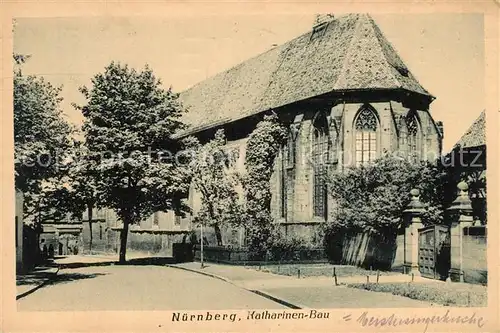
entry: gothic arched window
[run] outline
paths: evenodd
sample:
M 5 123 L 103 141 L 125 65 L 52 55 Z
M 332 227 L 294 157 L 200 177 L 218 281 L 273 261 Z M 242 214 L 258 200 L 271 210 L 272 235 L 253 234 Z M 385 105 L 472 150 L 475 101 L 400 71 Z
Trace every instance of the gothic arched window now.
M 419 142 L 419 133 L 418 122 L 416 118 L 415 114 L 409 114 L 406 118 L 406 125 L 408 133 L 408 140 L 407 138 L 408 146 L 408 152 L 410 157 L 412 161 L 416 161 L 420 158 L 419 149 L 420 151 Z
M 322 217 L 326 219 L 327 215 L 327 197 L 326 186 L 327 166 L 330 144 L 328 123 L 325 112 L 319 112 L 316 116 L 313 122 L 312 158 L 314 175 L 313 182 L 314 186 L 313 199 L 313 210 L 314 216 Z
M 377 136 L 378 122 L 374 111 L 364 106 L 359 112 L 355 122 L 356 144 L 355 150 L 356 166 L 359 166 L 375 159 L 377 155 Z

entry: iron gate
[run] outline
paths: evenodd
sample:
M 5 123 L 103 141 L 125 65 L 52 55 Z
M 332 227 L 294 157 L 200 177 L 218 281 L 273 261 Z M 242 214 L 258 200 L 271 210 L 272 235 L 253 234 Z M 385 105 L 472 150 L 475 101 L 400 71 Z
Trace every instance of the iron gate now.
M 450 267 L 450 232 L 449 227 L 441 225 L 434 225 L 419 229 L 419 270 L 422 276 L 431 278 L 444 280 L 447 278 Z

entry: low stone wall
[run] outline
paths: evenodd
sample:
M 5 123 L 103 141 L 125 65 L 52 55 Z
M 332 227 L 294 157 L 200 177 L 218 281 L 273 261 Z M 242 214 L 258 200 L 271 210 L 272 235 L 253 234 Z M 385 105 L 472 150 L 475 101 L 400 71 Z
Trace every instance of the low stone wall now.
M 464 281 L 469 283 L 482 284 L 487 284 L 487 273 L 488 269 L 487 264 L 487 230 L 485 226 L 473 226 L 471 227 L 467 227 L 463 229 L 462 250 L 463 257 L 462 261 L 464 273 Z
M 181 233 L 183 232 L 174 233 L 169 230 L 130 230 L 127 239 L 127 251 L 138 253 L 142 253 L 145 255 L 168 256 L 169 257 L 173 256 L 173 244 L 178 243 L 182 243 L 185 235 L 190 232 Z M 111 229 L 107 235 L 107 243 L 106 248 L 108 252 L 118 253 L 120 244 L 120 229 Z
M 234 248 L 224 247 L 204 246 L 203 251 L 203 256 L 205 261 L 210 262 L 239 265 L 257 265 L 293 263 L 323 263 L 328 262 L 324 249 L 320 248 L 316 249 L 310 249 L 294 251 L 293 255 L 289 256 L 295 259 L 283 260 L 279 261 L 268 257 L 263 260 L 252 260 L 248 248 Z M 201 260 L 201 246 L 197 244 L 195 247 L 195 260 Z
M 222 247 L 212 246 L 203 246 L 203 254 L 204 260 L 209 262 L 226 263 L 234 263 L 245 262 L 249 260 L 248 250 L 244 249 L 239 249 Z M 201 258 L 201 245 L 195 245 L 195 259 L 200 260 Z
M 128 239 L 127 248 L 134 251 L 163 256 L 173 256 L 173 243 L 181 243 L 183 239 L 184 234 L 172 234 L 167 231 L 164 232 L 160 231 L 144 231 L 140 232 L 134 231 L 130 231 Z

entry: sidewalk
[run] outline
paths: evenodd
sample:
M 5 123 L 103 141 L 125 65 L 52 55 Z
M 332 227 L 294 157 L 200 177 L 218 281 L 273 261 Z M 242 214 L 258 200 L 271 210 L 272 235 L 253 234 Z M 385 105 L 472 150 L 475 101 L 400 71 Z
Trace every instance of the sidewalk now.
M 315 277 L 301 278 L 277 275 L 239 266 L 225 265 L 209 263 L 201 270 L 200 263 L 192 262 L 169 266 L 183 269 L 217 278 L 245 289 L 280 302 L 293 308 L 363 308 L 368 307 L 381 308 L 426 307 L 437 306 L 430 303 L 385 293 L 380 293 L 346 287 L 342 285 L 336 286 L 333 278 L 325 277 Z M 380 277 L 380 282 L 411 282 L 411 276 L 401 274 L 397 275 Z M 338 283 L 366 283 L 366 276 L 356 276 L 352 277 L 343 277 L 338 279 Z M 432 280 L 414 277 L 414 283 L 437 283 Z M 377 276 L 370 276 L 370 282 L 374 282 Z
M 56 265 L 48 265 L 34 268 L 33 270 L 25 274 L 21 275 L 16 275 L 16 300 L 24 297 L 32 293 L 38 289 L 42 287 L 53 279 L 57 274 L 60 268 Z

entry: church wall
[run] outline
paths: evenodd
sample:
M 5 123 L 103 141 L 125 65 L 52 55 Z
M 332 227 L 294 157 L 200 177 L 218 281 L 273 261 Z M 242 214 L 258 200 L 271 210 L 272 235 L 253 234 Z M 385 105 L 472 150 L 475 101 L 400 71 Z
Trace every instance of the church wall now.
M 312 217 L 312 199 L 310 196 L 313 186 L 311 158 L 311 141 L 312 119 L 311 115 L 306 115 L 307 118 L 301 124 L 296 141 L 296 149 L 297 157 L 295 165 L 292 171 L 295 175 L 295 180 L 292 185 L 294 190 L 293 203 L 291 208 L 294 210 L 291 217 L 287 222 L 300 221 L 311 221 Z
M 310 162 L 312 142 L 312 119 L 314 115 L 313 111 L 309 110 L 302 121 L 296 142 L 296 164 L 292 169 L 284 170 L 286 174 L 287 208 L 286 218 L 281 217 L 281 206 L 280 189 L 282 178 L 281 154 L 277 159 L 271 183 L 273 198 L 272 212 L 277 221 L 287 224 L 287 230 L 293 230 L 289 226 L 294 223 L 299 223 L 303 226 L 294 229 L 299 230 L 304 230 L 310 227 L 317 230 L 318 219 L 313 217 L 313 170 Z M 378 136 L 378 157 L 385 152 L 396 153 L 399 149 L 399 132 L 395 120 L 398 114 L 406 114 L 409 109 L 404 107 L 398 102 L 383 102 L 369 103 L 376 110 L 379 121 Z M 338 170 L 342 171 L 342 166 L 350 166 L 355 164 L 355 152 L 354 121 L 363 103 L 346 103 L 343 107 L 343 121 L 340 134 L 341 152 L 339 156 Z M 421 122 L 422 137 L 421 142 L 423 152 L 431 152 L 435 154 L 440 152 L 439 146 L 440 138 L 436 130 L 431 117 L 427 111 L 418 111 L 418 116 Z M 333 215 L 334 201 L 329 196 L 328 209 L 329 216 Z M 307 231 L 297 231 L 297 233 L 305 235 L 311 232 Z M 394 105 L 396 110 L 392 110 Z M 311 223 L 308 227 L 307 223 Z
M 379 126 L 380 126 L 379 132 L 380 136 L 380 144 L 378 154 L 380 157 L 385 151 L 390 152 L 394 151 L 395 148 L 392 143 L 392 135 L 395 128 L 393 125 L 392 114 L 391 115 L 390 105 L 387 101 L 382 103 L 370 103 L 377 111 L 380 122 Z
M 424 147 L 423 156 L 428 160 L 433 160 L 441 156 L 441 139 L 437 129 L 431 116 L 427 111 L 423 111 L 419 110 L 418 115 L 420 122 L 422 131 L 424 135 L 423 138 Z
M 354 120 L 358 110 L 363 105 L 360 103 L 348 103 L 350 104 L 345 104 L 343 122 L 343 126 L 342 139 L 343 143 L 342 148 L 342 160 L 338 162 L 343 166 L 351 166 L 355 164 L 354 157 L 352 151 L 352 147 L 354 147 L 354 138 L 352 137 Z
M 280 217 L 280 197 L 279 193 L 280 189 L 281 181 L 280 177 L 281 173 L 280 167 L 281 163 L 281 157 L 276 158 L 274 163 L 273 170 L 270 180 L 271 198 L 271 208 L 270 206 L 272 216 L 279 219 Z

